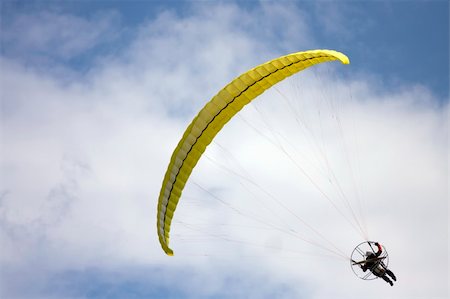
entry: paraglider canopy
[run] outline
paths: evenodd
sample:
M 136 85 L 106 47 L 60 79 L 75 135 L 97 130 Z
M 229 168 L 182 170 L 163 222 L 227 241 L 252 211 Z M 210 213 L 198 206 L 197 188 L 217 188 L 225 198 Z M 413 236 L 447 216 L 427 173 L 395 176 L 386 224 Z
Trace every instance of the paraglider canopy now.
M 184 133 L 173 153 L 163 180 L 157 206 L 157 230 L 159 241 L 164 252 L 168 255 L 173 255 L 173 251 L 169 246 L 169 237 L 172 219 L 184 188 L 194 168 L 208 146 L 219 132 L 242 108 L 271 87 L 284 79 L 309 67 L 322 63 L 334 61 L 339 61 L 344 64 L 349 64 L 349 58 L 342 53 L 332 50 L 324 50 L 320 49 L 294 53 L 279 57 L 255 67 L 237 77 L 218 92 L 198 113 Z

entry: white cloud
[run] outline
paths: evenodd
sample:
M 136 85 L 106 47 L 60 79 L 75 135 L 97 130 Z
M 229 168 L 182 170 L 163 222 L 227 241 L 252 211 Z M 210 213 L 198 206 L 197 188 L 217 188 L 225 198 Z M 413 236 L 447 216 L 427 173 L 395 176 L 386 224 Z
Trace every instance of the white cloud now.
M 286 7 L 264 3 L 261 8 L 244 11 L 233 5 L 197 5 L 185 18 L 167 10 L 140 27 L 137 37 L 120 57 L 106 57 L 93 67 L 83 80 L 67 83 L 52 75 L 3 58 L 2 63 L 2 101 L 2 130 L 0 219 L 1 263 L 5 268 L 2 280 L 12 281 L 5 276 L 23 272 L 32 264 L 36 266 L 31 272 L 44 272 L 48 278 L 55 273 L 96 267 L 114 271 L 123 266 L 136 265 L 166 269 L 164 276 L 188 266 L 196 274 L 189 280 L 196 288 L 191 290 L 181 281 L 174 287 L 202 296 L 226 292 L 229 286 L 236 286 L 230 279 L 230 269 L 248 274 L 239 276 L 247 288 L 255 288 L 255 282 L 264 281 L 267 288 L 262 287 L 249 295 L 259 297 L 286 284 L 286 297 L 308 293 L 308 298 L 370 298 L 389 296 L 396 298 L 445 297 L 448 269 L 441 266 L 448 254 L 446 225 L 448 218 L 447 183 L 447 106 L 436 106 L 432 94 L 422 87 L 408 86 L 398 91 L 384 91 L 367 78 L 340 80 L 341 69 L 352 67 L 336 65 L 303 74 L 278 87 L 284 95 L 296 100 L 297 116 L 274 89 L 246 109 L 221 132 L 195 170 L 175 218 L 172 243 L 177 255 L 173 258 L 164 257 L 157 241 L 155 223 L 157 197 L 166 166 L 172 151 L 190 119 L 217 90 L 241 72 L 282 52 L 314 43 L 302 17 L 304 13 L 291 6 Z M 308 238 L 319 239 L 258 188 L 232 176 L 208 159 L 223 161 L 233 170 L 240 172 L 242 165 L 259 184 L 272 192 L 347 254 L 360 239 L 285 155 L 245 122 L 250 122 L 271 138 L 279 131 L 296 146 L 301 148 L 302 157 L 285 142 L 280 141 L 329 195 L 336 191 L 315 169 L 320 163 L 306 163 L 314 159 L 324 160 L 311 146 L 326 142 L 327 155 L 343 187 L 351 194 L 352 183 L 335 119 L 327 117 L 328 98 L 339 104 L 334 110 L 341 118 L 348 153 L 358 155 L 351 160 L 359 166 L 357 181 L 362 184 L 371 236 L 385 243 L 390 252 L 392 269 L 399 275 L 398 285 L 392 290 L 378 282 L 358 282 L 344 261 L 289 253 L 291 249 L 317 253 L 317 248 L 275 230 L 242 227 L 256 224 L 246 220 L 197 187 L 198 183 L 243 212 L 267 219 L 275 218 L 275 224 L 301 231 Z M 96 21 L 70 16 L 52 16 L 57 20 L 74 20 L 69 34 L 56 33 L 39 42 L 33 40 L 34 33 L 21 29 L 29 39 L 17 47 L 40 46 L 51 52 L 49 39 L 65 44 L 55 49 L 54 55 L 69 56 L 88 49 L 93 37 L 75 34 L 86 26 L 103 29 L 104 20 Z M 298 40 L 294 28 L 283 32 L 278 45 L 273 46 L 273 36 L 284 23 L 303 32 Z M 307 122 L 316 137 L 302 134 L 294 116 Z M 207 235 L 218 233 L 247 243 L 230 242 Z M 8 289 L 9 295 L 25 298 L 30 296 L 15 289 Z M 186 228 L 181 222 L 193 225 L 200 222 L 200 233 Z M 68 42 L 68 36 L 76 36 L 78 47 Z M 351 218 L 341 202 L 333 196 L 333 200 Z M 204 233 L 206 222 L 218 225 Z M 27 19 L 31 23 L 41 20 L 41 14 Z M 256 200 L 264 200 L 266 207 L 258 207 Z M 23 279 L 33 283 L 33 273 Z M 318 108 L 324 114 L 317 119 Z M 253 275 L 252 270 L 266 273 Z M 195 258 L 195 253 L 208 255 Z

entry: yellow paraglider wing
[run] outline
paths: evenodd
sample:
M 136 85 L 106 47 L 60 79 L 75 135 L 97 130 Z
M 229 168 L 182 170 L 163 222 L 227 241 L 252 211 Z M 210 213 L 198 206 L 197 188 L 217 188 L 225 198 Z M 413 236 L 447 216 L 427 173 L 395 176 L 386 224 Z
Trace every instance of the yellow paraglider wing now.
M 275 84 L 292 75 L 311 66 L 324 62 L 338 60 L 345 64 L 349 63 L 348 57 L 339 52 L 331 50 L 310 50 L 312 51 L 299 52 L 280 57 L 260 65 L 242 74 L 227 85 L 221 90 L 205 105 L 187 128 L 173 153 L 165 175 L 159 197 L 157 215 L 157 230 L 160 243 L 166 254 L 173 255 L 173 251 L 169 247 L 169 235 L 172 218 L 184 187 L 193 169 L 208 146 L 216 135 L 229 120 L 247 104 Z

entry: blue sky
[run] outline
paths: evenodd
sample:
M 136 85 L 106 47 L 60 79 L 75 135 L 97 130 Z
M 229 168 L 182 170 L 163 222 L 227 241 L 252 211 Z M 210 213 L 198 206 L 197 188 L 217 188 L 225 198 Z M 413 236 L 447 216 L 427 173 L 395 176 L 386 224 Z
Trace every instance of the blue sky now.
M 1 18 L 0 223 L 0 296 L 7 298 L 332 298 L 448 298 L 448 268 L 441 267 L 448 258 L 448 179 L 449 1 L 242 1 L 1 1 Z M 316 173 L 321 156 L 302 143 L 303 138 L 313 144 L 318 136 L 331 164 L 345 189 L 351 185 L 350 169 L 355 162 L 369 213 L 366 220 L 373 239 L 382 239 L 390 253 L 392 266 L 400 280 L 393 289 L 378 281 L 366 283 L 353 276 L 347 261 L 334 261 L 307 243 L 256 228 L 203 192 L 199 185 L 242 210 L 251 210 L 266 218 L 263 209 L 254 211 L 249 193 L 265 195 L 223 169 L 246 170 L 300 214 L 345 252 L 350 252 L 362 239 L 347 228 L 347 222 L 322 201 L 308 182 L 266 139 L 278 135 L 291 142 L 283 145 L 290 149 L 306 147 L 303 153 L 289 152 L 328 193 L 328 181 Z M 211 145 L 194 172 L 176 214 L 172 243 L 177 254 L 172 259 L 163 254 L 156 236 L 156 205 L 161 182 L 170 156 L 186 126 L 211 96 L 237 75 L 258 64 L 287 53 L 318 48 L 338 49 L 350 57 L 348 67 L 335 63 L 300 74 L 268 92 L 238 115 Z M 338 129 L 358 137 L 337 139 L 340 133 L 331 125 L 336 116 L 343 117 Z M 188 228 L 198 224 L 201 232 L 206 222 L 219 224 L 200 235 Z M 301 128 L 291 127 L 300 118 L 312 131 L 301 138 Z M 279 104 L 292 97 L 299 101 L 288 104 L 301 109 L 296 113 Z M 238 239 L 232 244 L 216 235 Z M 291 224 L 302 231 L 301 222 Z M 310 258 L 311 251 L 323 257 Z M 249 231 L 234 229 L 238 227 L 250 227 Z M 345 162 L 349 152 L 353 161 Z
M 286 5 L 294 5 L 305 11 L 304 19 L 309 26 L 317 47 L 340 49 L 352 58 L 353 70 L 375 74 L 382 74 L 380 83 L 394 89 L 399 83 L 408 82 L 423 84 L 435 92 L 444 101 L 448 98 L 449 64 L 448 51 L 449 22 L 448 17 L 449 5 L 447 1 L 347 1 L 299 2 L 286 1 Z M 116 34 L 113 38 L 97 45 L 88 51 L 67 58 L 63 63 L 68 63 L 69 67 L 78 70 L 85 71 L 90 68 L 97 57 L 116 53 L 128 44 L 138 26 L 144 22 L 155 18 L 159 13 L 169 10 L 175 12 L 179 18 L 187 17 L 200 6 L 204 7 L 213 6 L 220 2 L 202 1 L 195 2 L 177 1 L 162 2 L 156 1 L 71 1 L 62 3 L 57 1 L 3 1 L 3 26 L 6 31 L 17 15 L 25 13 L 30 14 L 47 11 L 71 14 L 92 20 L 101 14 L 114 12 L 115 16 L 113 23 L 117 30 Z M 16 56 L 16 43 L 7 40 L 3 42 L 2 53 L 8 56 Z M 241 9 L 247 11 L 258 10 L 257 2 L 247 1 L 240 5 Z M 21 59 L 28 60 L 37 54 L 30 49 L 21 49 Z M 281 47 L 280 51 L 293 52 L 297 50 L 294 42 L 291 50 Z M 257 17 L 252 21 L 264 25 L 265 21 Z M 276 24 L 265 24 L 269 28 L 275 29 Z M 58 58 L 48 54 L 50 59 Z

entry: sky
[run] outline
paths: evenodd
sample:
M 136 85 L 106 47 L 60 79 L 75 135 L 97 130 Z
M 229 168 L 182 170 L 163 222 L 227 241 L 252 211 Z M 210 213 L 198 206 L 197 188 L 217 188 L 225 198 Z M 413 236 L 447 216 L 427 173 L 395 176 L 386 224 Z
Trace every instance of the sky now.
M 2 298 L 328 298 L 448 298 L 449 262 L 448 201 L 449 3 L 438 1 L 78 1 L 1 1 L 0 238 L 0 294 Z M 330 63 L 308 69 L 278 84 L 243 109 L 216 137 L 192 173 L 175 214 L 171 234 L 174 257 L 164 255 L 156 235 L 156 209 L 160 188 L 171 154 L 187 126 L 207 101 L 232 79 L 252 67 L 282 55 L 312 49 L 335 49 L 349 56 L 351 64 Z M 367 239 L 380 241 L 389 253 L 389 265 L 399 279 L 392 288 L 381 280 L 365 281 L 353 275 L 348 258 L 355 246 Z

